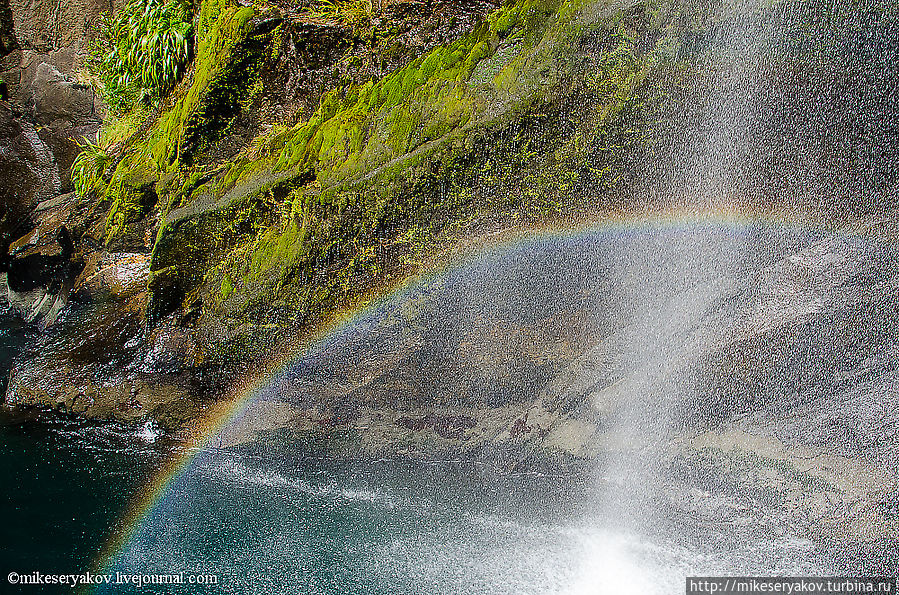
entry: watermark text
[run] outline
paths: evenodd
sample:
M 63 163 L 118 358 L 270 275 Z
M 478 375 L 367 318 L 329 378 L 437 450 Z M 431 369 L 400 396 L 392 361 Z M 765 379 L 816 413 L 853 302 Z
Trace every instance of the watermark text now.
M 792 595 L 817 594 L 862 594 L 893 595 L 898 594 L 896 577 L 828 577 L 824 578 L 814 577 L 686 577 L 686 595 L 695 594 L 726 595 L 740 595 L 762 593 L 768 593 Z
M 158 574 L 144 573 L 140 574 L 123 572 L 107 573 L 54 574 L 36 571 L 22 573 L 13 571 L 6 576 L 9 584 L 26 586 L 31 585 L 65 585 L 74 587 L 90 585 L 129 585 L 139 588 L 148 585 L 219 585 L 219 578 L 216 574 L 179 572 Z

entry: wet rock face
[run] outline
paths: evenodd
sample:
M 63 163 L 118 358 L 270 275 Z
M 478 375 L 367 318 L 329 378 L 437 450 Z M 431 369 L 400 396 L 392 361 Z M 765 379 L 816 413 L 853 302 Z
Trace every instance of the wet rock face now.
M 202 363 L 202 351 L 189 333 L 175 327 L 172 321 L 165 321 L 149 332 L 144 323 L 150 258 L 147 254 L 97 252 L 89 255 L 70 292 L 69 302 L 60 319 L 28 345 L 13 367 L 5 399 L 8 406 L 50 408 L 92 418 L 137 421 L 150 416 L 168 428 L 177 429 L 186 421 L 202 414 L 203 393 L 196 388 L 197 369 Z
M 70 169 L 78 150 L 75 140 L 98 129 L 100 122 L 96 100 L 91 89 L 72 81 L 64 72 L 72 73 L 78 62 L 73 57 L 87 41 L 87 24 L 90 16 L 100 12 L 66 5 L 62 10 L 66 12 L 72 9 L 71 22 L 62 27 L 56 5 L 4 1 L 0 6 L 0 78 L 3 82 L 0 110 L 0 247 L 4 248 L 32 226 L 31 212 L 39 202 L 50 200 L 70 185 Z
M 81 259 L 75 252 L 75 244 L 79 239 L 74 233 L 84 215 L 84 205 L 80 205 L 73 193 L 39 203 L 31 213 L 29 218 L 34 228 L 11 243 L 2 264 L 7 274 L 4 282 L 0 284 L 0 293 L 7 297 L 10 307 L 27 322 L 46 327 L 54 322 L 65 305 L 74 279 L 82 267 Z
M 231 342 L 257 348 L 273 327 L 316 318 L 322 309 L 335 307 L 353 286 L 368 287 L 377 271 L 386 270 L 413 244 L 419 221 L 453 220 L 467 204 L 497 204 L 498 213 L 529 195 L 549 196 L 548 202 L 534 202 L 534 211 L 554 213 L 582 191 L 589 201 L 606 189 L 604 177 L 618 166 L 588 156 L 613 153 L 618 132 L 582 124 L 626 107 L 604 103 L 614 87 L 638 105 L 633 75 L 569 96 L 563 104 L 580 103 L 584 113 L 559 107 L 555 78 L 604 76 L 607 55 L 625 35 L 606 28 L 604 17 L 586 14 L 570 32 L 581 46 L 572 57 L 508 67 L 534 49 L 545 21 L 556 18 L 531 7 L 513 20 L 507 13 L 476 43 L 412 70 L 382 90 L 393 98 L 370 114 L 372 101 L 361 103 L 349 119 L 349 103 L 313 138 L 295 138 L 283 148 L 249 152 L 250 167 L 217 168 L 271 124 L 302 121 L 321 105 L 322 94 L 377 78 L 471 31 L 495 5 L 476 1 L 422 3 L 399 1 L 386 3 L 383 14 L 358 27 L 303 17 L 310 2 L 281 4 L 278 16 L 258 14 L 248 22 L 252 34 L 229 39 L 240 51 L 216 59 L 239 65 L 197 93 L 205 96 L 189 109 L 211 114 L 186 138 L 153 136 L 155 123 L 140 131 L 179 155 L 179 179 L 156 180 L 156 166 L 137 172 L 137 192 L 152 187 L 153 200 L 139 206 L 141 221 L 129 221 L 127 235 L 105 244 L 102 219 L 79 226 L 86 272 L 73 288 L 84 320 L 96 311 L 98 331 L 73 318 L 62 320 L 72 338 L 85 331 L 77 344 L 63 342 L 60 349 L 107 358 L 96 369 L 127 363 L 136 374 L 176 374 L 197 369 L 205 359 L 201 337 L 217 344 L 219 357 L 249 358 L 261 351 L 231 349 Z M 525 443 L 538 436 L 558 450 L 590 455 L 590 435 L 602 413 L 614 409 L 621 395 L 644 385 L 608 375 L 593 378 L 565 365 L 599 368 L 603 353 L 588 351 L 593 337 L 580 332 L 595 323 L 581 307 L 518 325 L 474 317 L 459 323 L 452 341 L 410 342 L 387 368 L 342 386 L 327 378 L 293 403 L 334 409 L 314 418 L 317 425 L 328 426 L 366 417 L 355 403 L 358 389 L 372 403 L 388 403 L 400 392 L 421 408 L 511 408 L 478 426 L 467 413 L 453 413 L 444 424 L 428 409 L 386 421 L 391 431 L 444 428 L 440 440 L 509 423 L 508 441 Z M 60 15 L 49 10 L 30 16 L 21 0 L 12 3 L 21 47 L 8 55 L 17 105 L 64 172 L 72 140 L 97 121 L 93 97 L 69 76 L 85 39 L 81 20 L 59 37 Z M 744 343 L 729 337 L 730 352 L 703 353 L 695 371 L 711 394 L 719 392 L 714 376 L 702 372 L 707 361 L 733 366 L 740 356 L 764 350 L 767 338 L 753 331 Z M 378 166 L 387 148 L 377 144 L 383 136 L 393 137 L 397 161 L 441 138 L 453 141 L 411 169 L 396 161 Z M 633 20 L 640 47 L 621 49 L 640 62 L 657 40 L 644 9 L 634 9 L 623 22 Z M 298 171 L 267 178 L 254 165 L 294 160 L 322 144 L 334 147 Z M 153 249 L 150 275 L 135 274 L 151 296 L 105 277 L 128 269 Z M 458 126 L 486 102 L 498 129 L 470 134 Z M 415 118 L 402 112 L 419 76 L 435 85 L 418 99 Z M 749 360 L 783 359 L 798 345 L 782 327 L 773 331 L 785 345 L 782 355 L 758 354 Z M 564 153 L 587 156 L 590 175 L 554 161 Z M 351 192 L 322 195 L 321 181 L 361 184 Z M 700 106 L 697 118 L 717 129 L 722 118 L 709 118 L 698 96 L 683 101 Z M 556 53 L 567 54 L 559 29 L 543 39 Z M 520 78 L 522 105 L 505 97 L 513 78 Z M 130 174 L 156 159 L 149 153 L 134 152 L 144 161 L 125 162 Z M 531 408 L 534 385 L 547 386 L 546 404 Z M 363 141 L 372 148 L 351 158 L 341 148 Z M 533 124 L 506 123 L 521 111 L 553 112 L 527 116 Z M 702 147 L 703 130 L 685 143 L 679 135 L 672 144 Z M 455 72 L 462 54 L 478 65 L 470 72 Z M 733 394 L 714 405 L 724 417 L 734 405 Z M 569 424 L 549 429 L 559 415 L 576 415 Z M 353 250 L 368 250 L 370 261 L 358 266 Z M 648 179 L 665 181 L 664 175 L 645 175 L 642 161 L 633 170 Z M 459 94 L 438 90 L 444 74 Z M 75 3 L 89 19 L 98 5 Z M 556 68 L 583 60 L 587 67 L 570 70 Z M 553 296 L 539 294 L 531 303 L 552 303 Z M 215 112 L 226 102 L 241 114 Z M 529 168 L 544 169 L 547 177 L 531 177 Z M 509 147 L 505 153 L 491 153 L 493 143 Z M 591 147 L 580 147 L 579 138 L 593 138 Z M 830 324 L 805 329 L 805 338 Z M 42 251 L 60 249 L 61 243 L 51 241 Z M 26 390 L 24 366 L 17 387 Z M 494 173 L 514 169 L 511 179 Z M 532 146 L 531 136 L 548 139 Z M 350 163 L 346 177 L 336 171 Z M 366 124 L 353 133 L 351 122 Z M 203 70 L 221 64 L 195 64 Z M 747 375 L 747 387 L 760 379 Z M 515 277 L 504 288 L 522 283 Z
M 11 243 L 5 271 L 0 277 L 0 296 L 13 312 L 44 331 L 34 336 L 13 364 L 4 400 L 7 406 L 49 408 L 94 418 L 136 421 L 151 415 L 165 426 L 175 428 L 203 412 L 193 397 L 196 371 L 202 360 L 202 351 L 187 331 L 175 327 L 174 321 L 162 321 L 151 333 L 145 326 L 150 256 L 145 252 L 101 250 L 90 234 L 97 221 L 90 215 L 90 205 L 70 193 L 39 203 L 30 216 L 37 223 L 31 231 Z
M 897 326 L 899 231 L 895 217 L 838 231 L 787 238 L 756 233 L 737 239 L 725 233 L 710 241 L 689 239 L 716 237 L 715 231 L 685 228 L 681 237 L 661 231 L 636 234 L 637 239 L 610 235 L 592 245 L 550 241 L 472 266 L 405 294 L 322 344 L 264 385 L 244 415 L 222 431 L 218 445 L 272 458 L 307 455 L 342 458 L 406 456 L 433 459 L 473 459 L 516 470 L 592 467 L 607 471 L 618 491 L 677 517 L 680 513 L 713 526 L 753 526 L 758 532 L 848 543 L 883 544 L 899 530 L 895 507 L 899 451 Z
M 26 101 L 31 107 L 33 116 L 38 123 L 45 126 L 62 127 L 70 125 L 76 127 L 86 125 L 97 120 L 94 110 L 94 94 L 89 86 L 70 81 L 56 68 L 44 61 L 29 66 L 25 76 L 30 80 Z
M 33 125 L 12 112 L 8 104 L 0 103 L 0 244 L 4 248 L 29 227 L 29 215 L 38 202 L 54 198 L 60 189 L 60 179 L 58 165 L 52 152 L 42 139 Z
M 71 189 L 70 173 L 73 162 L 79 151 L 77 141 L 83 137 L 96 132 L 101 122 L 99 114 L 99 101 L 90 86 L 75 82 L 47 62 L 40 61 L 32 64 L 24 71 L 23 77 L 29 81 L 24 100 L 25 105 L 31 120 L 39 126 L 41 138 L 53 154 L 59 168 L 61 189 Z

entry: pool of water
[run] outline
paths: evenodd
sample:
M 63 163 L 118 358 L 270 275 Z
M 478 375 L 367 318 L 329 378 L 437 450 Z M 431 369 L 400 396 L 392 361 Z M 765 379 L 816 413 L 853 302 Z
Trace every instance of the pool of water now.
M 633 384 L 627 411 L 618 424 L 646 444 L 572 473 L 550 463 L 528 473 L 513 473 L 488 455 L 481 461 L 402 461 L 360 453 L 340 461 L 312 456 L 289 423 L 262 431 L 252 406 L 233 419 L 208 445 L 221 446 L 227 433 L 241 438 L 230 446 L 200 450 L 158 494 L 106 570 L 113 573 L 151 575 L 179 573 L 216 576 L 216 592 L 272 594 L 425 594 L 432 593 L 661 595 L 682 592 L 686 576 L 769 575 L 821 576 L 876 566 L 887 559 L 866 546 L 857 550 L 811 537 L 815 523 L 778 502 L 780 492 L 763 486 L 735 486 L 729 493 L 715 466 L 691 467 L 676 481 L 649 444 L 678 425 L 664 417 L 682 413 L 670 384 L 647 382 Z M 705 312 L 713 311 L 743 280 L 814 241 L 815 234 L 778 228 L 713 225 L 705 227 L 615 230 L 525 242 L 485 253 L 377 306 L 272 375 L 252 400 L 301 407 L 309 401 L 326 408 L 328 386 L 347 391 L 359 374 L 367 378 L 352 394 L 351 405 L 403 411 L 449 398 L 454 406 L 476 408 L 498 397 L 531 399 L 558 377 L 563 394 L 569 360 L 543 356 L 541 334 L 508 329 L 554 327 L 571 312 L 581 312 L 579 332 L 565 342 L 577 355 L 609 335 L 624 372 L 639 375 L 677 357 L 681 334 L 690 338 Z M 602 378 L 602 361 L 583 372 Z M 151 585 L 133 592 L 165 592 L 168 588 Z M 353 415 L 354 409 L 337 399 L 336 408 Z M 122 584 L 98 590 L 121 593 Z
M 29 335 L 29 331 L 25 324 L 16 316 L 4 310 L 0 307 L 0 395 L 4 395 L 8 382 L 8 374 L 14 358 L 25 343 Z
M 4 570 L 21 574 L 107 572 L 112 576 L 214 577 L 215 586 L 110 584 L 93 590 L 100 593 L 411 594 L 665 594 L 683 592 L 685 577 L 727 575 L 833 575 L 887 573 L 897 568 L 896 543 L 845 544 L 812 537 L 819 526 L 779 500 L 781 493 L 766 485 L 728 484 L 725 474 L 690 458 L 680 480 L 653 451 L 662 432 L 677 432 L 673 417 L 706 401 L 677 396 L 662 364 L 673 359 L 706 313 L 727 306 L 753 271 L 766 270 L 819 237 L 803 230 L 716 225 L 696 228 L 628 229 L 535 240 L 488 252 L 431 279 L 416 290 L 398 293 L 268 377 L 252 401 L 300 407 L 309 400 L 325 408 L 328 387 L 348 387 L 362 375 L 364 387 L 353 391 L 351 404 L 385 411 L 450 402 L 472 414 L 496 400 L 531 399 L 554 381 L 560 395 L 581 384 L 579 374 L 604 374 L 601 360 L 576 368 L 571 363 L 598 344 L 611 345 L 623 378 L 647 378 L 630 384 L 625 410 L 615 423 L 635 436 L 644 427 L 643 445 L 574 472 L 551 463 L 515 473 L 491 457 L 420 461 L 366 454 L 327 458 L 305 449 L 289 425 L 254 433 L 260 421 L 244 411 L 202 448 L 187 451 L 144 427 L 133 428 L 71 420 L 9 418 L 0 427 Z M 158 470 L 173 459 L 183 462 L 178 473 L 147 487 Z M 125 513 L 140 502 L 146 513 L 125 525 Z M 568 319 L 575 319 L 577 333 L 553 334 Z M 113 535 L 124 535 L 122 541 L 106 548 Z M 566 346 L 546 355 L 546 345 Z M 242 440 L 222 441 L 228 431 Z M 353 413 L 339 398 L 334 406 Z
M 217 593 L 332 593 L 385 594 L 470 593 L 497 594 L 530 593 L 657 594 L 681 592 L 686 575 L 759 574 L 827 575 L 838 571 L 839 564 L 819 545 L 785 532 L 768 535 L 723 519 L 707 524 L 707 519 L 667 516 L 639 524 L 634 518 L 614 517 L 596 497 L 596 478 L 532 474 L 504 474 L 480 465 L 448 462 L 418 463 L 381 460 L 354 464 L 313 461 L 284 465 L 232 452 L 209 451 L 200 455 L 188 473 L 177 480 L 109 568 L 108 572 L 155 574 L 177 573 L 210 574 L 218 579 Z M 101 593 L 121 592 L 123 586 L 99 589 Z M 165 592 L 165 588 L 149 586 L 143 592 Z M 621 491 L 622 499 L 639 496 Z
M 18 414 L 3 413 L 0 417 L 0 475 L 2 479 L 0 515 L 4 523 L 0 538 L 4 593 L 11 588 L 6 577 L 10 573 L 28 574 L 34 572 L 59 574 L 82 573 L 91 569 L 110 534 L 118 529 L 129 502 L 134 499 L 146 480 L 171 453 L 172 445 L 154 441 L 155 435 L 144 430 L 72 420 L 28 418 Z M 43 587 L 41 592 L 72 593 L 69 587 Z

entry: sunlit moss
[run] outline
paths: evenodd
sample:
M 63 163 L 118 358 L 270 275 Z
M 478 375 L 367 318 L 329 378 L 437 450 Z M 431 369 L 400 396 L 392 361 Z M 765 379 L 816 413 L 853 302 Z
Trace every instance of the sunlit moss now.
M 160 169 L 164 169 L 169 163 L 178 161 L 186 138 L 197 126 L 202 126 L 204 118 L 208 116 L 204 100 L 216 84 L 227 75 L 232 65 L 234 52 L 250 31 L 250 22 L 255 10 L 249 6 L 234 6 L 223 0 L 207 0 L 202 3 L 198 21 L 198 43 L 192 83 L 184 95 L 176 100 L 172 108 L 162 113 L 148 143 L 153 157 Z
M 161 220 L 150 266 L 161 282 L 202 300 L 205 313 L 228 313 L 239 325 L 254 310 L 279 311 L 292 320 L 325 312 L 357 293 L 421 262 L 432 244 L 475 223 L 486 213 L 501 213 L 512 220 L 539 220 L 565 213 L 578 186 L 587 175 L 612 185 L 619 175 L 613 163 L 585 163 L 585 139 L 605 135 L 619 145 L 623 121 L 640 106 L 640 90 L 662 56 L 660 40 L 636 44 L 641 32 L 613 17 L 586 14 L 604 3 L 522 0 L 504 5 L 456 41 L 436 48 L 380 79 L 332 89 L 309 118 L 292 126 L 274 126 L 211 176 L 192 165 L 188 152 L 195 149 L 197 138 L 214 139 L 215 93 L 245 98 L 258 89 L 258 77 L 234 75 L 234 61 L 244 54 L 254 11 L 223 0 L 204 0 L 197 19 L 198 47 L 192 75 L 171 97 L 155 123 L 113 175 L 108 232 L 121 234 L 136 213 L 135 190 L 155 186 Z M 612 42 L 598 64 L 584 69 L 568 58 L 569 45 L 592 28 Z M 562 121 L 560 104 L 575 93 L 585 118 L 576 126 Z M 648 12 L 633 21 L 647 28 Z

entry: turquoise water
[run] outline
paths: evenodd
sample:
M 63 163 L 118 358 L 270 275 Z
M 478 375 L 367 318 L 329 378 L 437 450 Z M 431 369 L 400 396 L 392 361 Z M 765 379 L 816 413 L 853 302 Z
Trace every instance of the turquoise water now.
M 89 572 L 108 534 L 118 527 L 124 510 L 146 480 L 170 454 L 168 445 L 148 443 L 134 429 L 70 420 L 13 419 L 7 414 L 0 422 L 0 475 L 3 479 L 3 496 L 0 500 L 0 517 L 4 520 L 0 543 L 3 589 L 15 589 L 7 584 L 7 575 L 11 572 L 26 574 L 34 572 L 67 574 Z M 46 587 L 40 592 L 58 592 L 71 593 L 71 589 Z
M 682 592 L 685 576 L 719 574 L 832 574 L 837 567 L 822 545 L 801 537 L 791 524 L 799 521 L 770 509 L 760 516 L 743 505 L 702 514 L 684 506 L 692 485 L 671 484 L 671 494 L 656 476 L 656 460 L 623 460 L 568 474 L 552 463 L 528 474 L 505 473 L 499 458 L 478 453 L 493 465 L 459 461 L 413 462 L 377 458 L 340 462 L 310 457 L 304 441 L 278 429 L 258 433 L 240 447 L 202 450 L 168 486 L 107 569 L 111 573 L 158 575 L 183 572 L 217 577 L 215 592 L 269 594 L 570 594 L 643 595 Z M 327 405 L 320 388 L 350 386 L 362 369 L 378 376 L 352 395 L 358 404 L 375 398 L 401 410 L 409 402 L 433 404 L 447 398 L 456 407 L 534 398 L 568 364 L 540 356 L 541 342 L 533 359 L 521 350 L 531 334 L 511 335 L 514 329 L 556 326 L 559 320 L 576 319 L 581 327 L 568 338 L 575 349 L 584 349 L 627 320 L 643 320 L 689 288 L 707 287 L 711 298 L 751 270 L 768 266 L 809 239 L 803 231 L 708 224 L 700 229 L 667 229 L 657 234 L 635 228 L 541 239 L 489 251 L 369 310 L 276 374 L 257 393 L 256 400 Z M 116 585 L 97 592 L 165 592 L 171 589 L 151 585 L 141 589 Z M 224 432 L 255 422 L 249 413 L 236 418 Z M 624 361 L 633 368 L 646 359 L 637 348 Z M 639 414 L 662 416 L 662 412 L 647 405 Z M 519 336 L 507 345 L 492 340 Z M 671 310 L 673 316 L 693 303 Z
M 0 395 L 4 395 L 7 385 L 8 379 L 8 375 L 13 359 L 25 342 L 28 332 L 24 324 L 15 316 L 0 309 Z
M 4 572 L 80 573 L 87 571 L 129 575 L 176 575 L 214 577 L 214 587 L 113 584 L 94 590 L 99 593 L 411 594 L 663 594 L 683 592 L 684 576 L 734 574 L 838 575 L 884 572 L 896 567 L 895 543 L 850 548 L 807 538 L 805 520 L 780 510 L 771 499 L 744 500 L 744 493 L 727 496 L 722 477 L 695 466 L 669 476 L 641 458 L 572 473 L 550 464 L 530 473 L 507 473 L 502 465 L 457 461 L 417 462 L 363 457 L 344 461 L 311 457 L 299 444 L 270 433 L 233 448 L 197 451 L 184 472 L 168 484 L 117 553 L 101 570 L 94 565 L 102 545 L 122 527 L 121 515 L 164 461 L 184 453 L 144 430 L 63 420 L 12 420 L 0 428 L 4 528 L 2 546 Z M 483 399 L 529 399 L 565 367 L 540 357 L 505 358 L 497 367 L 465 360 L 461 354 L 503 355 L 508 348 L 474 349 L 506 329 L 559 320 L 568 312 L 578 312 L 585 345 L 626 318 L 642 320 L 690 287 L 708 287 L 709 299 L 753 270 L 764 269 L 811 240 L 804 231 L 716 226 L 689 234 L 679 229 L 651 235 L 635 230 L 546 239 L 490 252 L 412 292 L 396 295 L 272 377 L 257 398 L 301 401 L 314 387 L 340 385 L 392 350 L 418 347 L 390 371 L 396 380 L 382 393 L 392 407 L 449 393 L 462 405 L 477 405 Z M 687 498 L 696 486 L 722 492 L 699 499 L 722 504 L 709 510 L 689 508 Z M 625 342 L 621 345 L 624 365 L 633 367 L 651 360 Z M 640 414 L 659 414 L 659 408 L 644 407 Z M 473 327 L 491 331 L 472 336 Z
M 612 516 L 595 497 L 595 479 L 537 474 L 506 475 L 484 466 L 449 462 L 425 464 L 383 460 L 339 465 L 324 461 L 280 462 L 239 453 L 209 452 L 200 456 L 148 517 L 108 572 L 159 574 L 182 572 L 215 576 L 219 585 L 208 592 L 274 594 L 569 594 L 638 595 L 681 592 L 684 576 L 723 573 L 736 568 L 754 574 L 830 574 L 837 571 L 835 560 L 816 544 L 787 536 L 762 535 L 757 529 L 676 516 L 641 525 L 640 519 Z M 172 590 L 155 585 L 139 589 L 118 585 L 98 593 L 164 593 Z M 621 500 L 634 502 L 642 498 L 639 492 L 620 490 Z M 194 588 L 176 592 L 205 592 Z M 598 489 L 617 489 L 612 483 Z
M 0 592 L 72 593 L 68 587 L 13 587 L 8 584 L 7 575 L 12 572 L 23 574 L 35 572 L 64 574 L 89 572 L 108 535 L 118 527 L 124 510 L 146 480 L 171 453 L 172 445 L 161 442 L 149 442 L 143 431 L 116 425 L 63 419 L 35 414 L 0 411 L 0 517 L 2 524 L 0 535 Z M 12 359 L 19 353 L 29 332 L 15 317 L 0 315 L 0 393 L 4 392 Z

